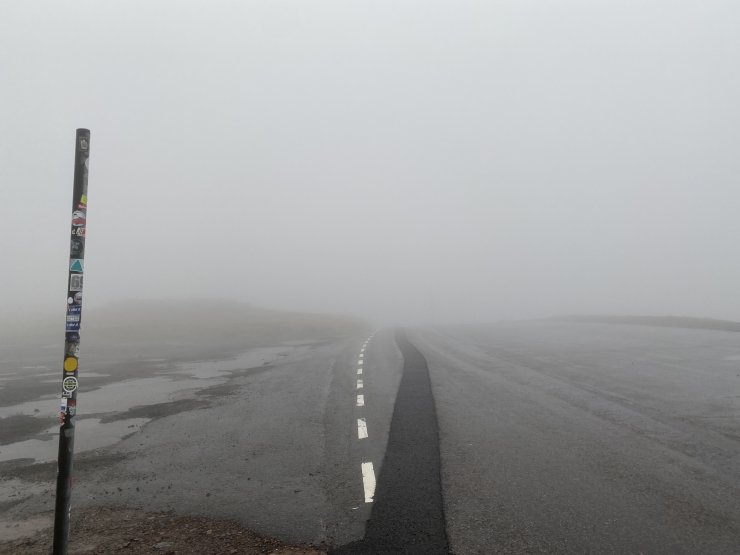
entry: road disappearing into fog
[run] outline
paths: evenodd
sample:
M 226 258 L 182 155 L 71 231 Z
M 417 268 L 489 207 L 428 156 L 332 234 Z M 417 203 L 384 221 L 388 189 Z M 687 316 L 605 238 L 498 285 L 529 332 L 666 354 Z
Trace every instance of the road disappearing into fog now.
M 288 344 L 245 353 L 229 360 L 197 362 L 185 367 L 143 361 L 138 369 L 128 366 L 120 381 L 85 393 L 90 412 L 106 410 L 101 396 L 128 383 L 153 383 L 149 364 L 157 364 L 157 378 L 192 389 L 200 375 L 205 386 L 170 395 L 167 402 L 89 415 L 89 422 L 134 423 L 142 427 L 111 447 L 81 452 L 76 462 L 75 506 L 115 505 L 232 519 L 257 532 L 292 542 L 319 544 L 340 555 L 383 552 L 479 554 L 502 553 L 734 553 L 740 541 L 740 332 L 575 322 L 539 321 L 496 325 L 378 331 L 372 334 Z M 52 501 L 37 484 L 53 477 L 53 462 L 33 464 L 5 459 L 0 464 L 10 517 L 44 513 Z M 33 412 L 36 402 L 20 406 Z
M 586 324 L 577 325 L 546 323 L 459 329 L 448 332 L 418 332 L 409 336 L 428 360 L 439 421 L 443 493 L 450 544 L 455 553 L 525 553 L 540 552 L 583 553 L 732 553 L 740 546 L 740 335 L 727 332 Z
M 338 553 L 380 553 L 391 547 L 417 553 L 441 553 L 447 550 L 446 530 L 453 553 L 732 553 L 740 546 L 740 337 L 735 333 L 602 324 L 531 323 L 516 325 L 415 331 L 396 338 L 406 363 L 395 407 L 384 464 L 393 466 L 381 471 L 377 496 L 364 540 Z M 433 390 L 438 423 L 429 422 L 427 405 Z M 441 477 L 430 471 L 429 456 L 439 453 Z M 429 435 L 439 429 L 439 451 Z M 433 388 L 425 387 L 423 376 L 427 368 Z M 438 509 L 440 483 L 444 517 Z

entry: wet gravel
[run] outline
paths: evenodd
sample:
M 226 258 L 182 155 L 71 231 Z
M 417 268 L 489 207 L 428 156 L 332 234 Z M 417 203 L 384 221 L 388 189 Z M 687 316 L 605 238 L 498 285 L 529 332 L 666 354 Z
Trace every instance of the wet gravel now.
M 233 521 L 194 517 L 179 516 L 169 513 L 150 513 L 138 510 L 111 507 L 77 510 L 72 513 L 69 554 L 134 554 L 155 553 L 165 555 L 222 555 L 233 554 L 320 555 L 326 553 L 323 549 L 310 546 L 290 545 L 252 533 Z M 51 553 L 52 544 L 52 528 L 46 528 L 31 536 L 0 544 L 0 554 L 31 555 Z

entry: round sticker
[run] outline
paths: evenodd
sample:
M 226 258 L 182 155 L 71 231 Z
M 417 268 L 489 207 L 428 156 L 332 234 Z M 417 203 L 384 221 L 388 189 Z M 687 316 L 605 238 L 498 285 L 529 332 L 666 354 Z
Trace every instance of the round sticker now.
M 78 367 L 78 360 L 73 357 L 69 357 L 64 360 L 64 370 L 68 372 L 72 372 L 76 370 Z
M 78 381 L 76 377 L 66 377 L 63 381 L 63 390 L 68 393 L 72 393 L 76 390 L 78 385 Z

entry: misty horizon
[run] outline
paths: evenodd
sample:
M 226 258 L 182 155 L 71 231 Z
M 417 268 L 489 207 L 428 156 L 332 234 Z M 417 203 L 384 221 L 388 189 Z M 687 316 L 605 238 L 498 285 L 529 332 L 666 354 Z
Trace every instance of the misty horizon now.
M 61 311 L 64 303 L 75 128 L 91 129 L 85 308 L 93 311 L 114 303 L 159 299 L 238 302 L 282 310 L 340 314 L 382 323 L 453 323 L 535 318 L 572 314 L 669 315 L 740 320 L 740 259 L 732 254 L 740 231 L 737 145 L 740 141 L 739 6 L 728 2 L 607 2 L 592 4 L 570 1 L 552 5 L 530 2 L 252 4 L 210 3 L 207 11 L 196 3 L 103 5 L 81 2 L 67 7 L 49 2 L 3 6 L 0 19 L 0 65 L 5 76 L 0 114 L 6 130 L 0 140 L 0 201 L 6 209 L 0 229 L 8 266 L 3 274 L 6 314 Z

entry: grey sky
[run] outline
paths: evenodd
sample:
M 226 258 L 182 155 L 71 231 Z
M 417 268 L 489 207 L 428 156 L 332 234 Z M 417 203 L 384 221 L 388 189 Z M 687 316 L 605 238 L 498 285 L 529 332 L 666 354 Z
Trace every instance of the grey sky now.
M 87 126 L 92 131 L 85 305 L 132 298 L 225 298 L 282 308 L 345 312 L 389 320 L 480 320 L 579 312 L 693 315 L 740 319 L 740 258 L 736 245 L 740 232 L 740 3 L 733 1 L 600 1 L 362 2 L 342 0 L 280 2 L 4 2 L 0 7 L 0 202 L 5 211 L 0 226 L 5 264 L 2 281 L 9 311 L 30 298 L 36 307 L 57 307 L 64 302 L 74 128 Z

